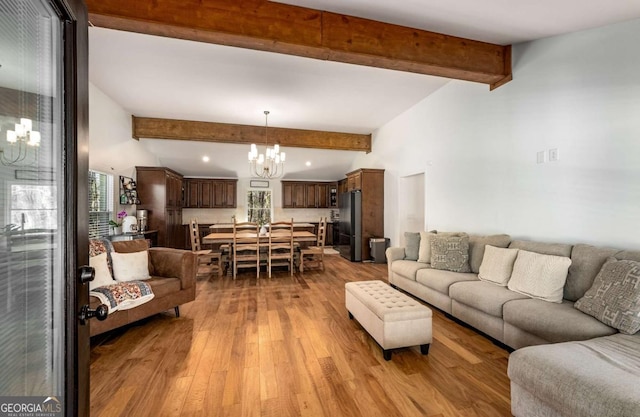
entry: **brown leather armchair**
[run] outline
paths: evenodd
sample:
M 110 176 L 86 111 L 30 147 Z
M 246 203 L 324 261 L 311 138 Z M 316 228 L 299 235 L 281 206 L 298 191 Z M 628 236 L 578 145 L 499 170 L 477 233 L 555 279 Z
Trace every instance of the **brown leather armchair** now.
M 149 271 L 152 278 L 146 281 L 152 288 L 154 297 L 151 301 L 128 310 L 121 310 L 110 314 L 105 321 L 90 320 L 90 335 L 94 336 L 173 308 L 177 318 L 179 314 L 179 305 L 195 300 L 197 264 L 197 256 L 190 251 L 159 247 L 149 248 L 145 240 L 124 241 L 112 242 L 113 247 L 116 252 L 127 253 L 149 250 Z M 100 303 L 96 297 L 90 297 L 90 308 L 96 308 Z

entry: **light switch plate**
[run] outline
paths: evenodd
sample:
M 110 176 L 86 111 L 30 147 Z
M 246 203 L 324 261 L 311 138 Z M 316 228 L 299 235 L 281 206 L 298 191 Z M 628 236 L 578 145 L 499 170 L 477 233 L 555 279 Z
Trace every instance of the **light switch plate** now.
M 549 149 L 549 160 L 550 162 L 554 162 L 559 160 L 559 152 L 557 148 L 552 148 L 554 149 Z
M 537 159 L 537 163 L 540 164 L 544 163 L 546 162 L 545 157 L 545 151 L 538 151 L 536 155 Z

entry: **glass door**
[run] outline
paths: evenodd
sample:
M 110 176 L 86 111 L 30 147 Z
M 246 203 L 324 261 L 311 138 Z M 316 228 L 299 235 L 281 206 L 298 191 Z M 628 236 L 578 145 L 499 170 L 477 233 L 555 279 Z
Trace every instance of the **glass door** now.
M 77 167 L 82 158 L 77 150 L 78 138 L 78 96 L 84 89 L 78 87 L 78 74 L 85 71 L 74 63 L 83 53 L 77 54 L 77 39 L 86 29 L 86 25 L 78 25 L 73 13 L 77 6 L 64 1 L 46 0 L 1 0 L 0 5 L 0 142 L 0 372 L 0 415 L 32 415 L 84 415 L 85 406 L 79 403 L 89 385 L 80 387 L 78 368 L 89 367 L 82 349 L 88 350 L 88 337 L 84 331 L 78 331 L 76 299 L 86 300 L 86 285 L 76 284 L 77 266 L 84 253 L 78 250 L 78 223 L 83 217 L 76 209 L 77 196 L 72 191 L 87 178 L 77 174 Z

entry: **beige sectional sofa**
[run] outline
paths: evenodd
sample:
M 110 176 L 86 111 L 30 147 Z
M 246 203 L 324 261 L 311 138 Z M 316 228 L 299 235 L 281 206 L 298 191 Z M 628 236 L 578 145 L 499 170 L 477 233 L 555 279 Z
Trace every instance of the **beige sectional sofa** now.
M 516 417 L 541 416 L 640 416 L 640 389 L 618 389 L 620 384 L 631 383 L 637 388 L 640 382 L 640 334 L 626 335 L 574 307 L 574 303 L 589 290 L 603 265 L 609 257 L 640 261 L 640 252 L 624 251 L 581 244 L 574 245 L 516 240 L 511 241 L 509 235 L 477 236 L 469 235 L 469 265 L 472 272 L 466 273 L 435 269 L 428 263 L 405 259 L 405 248 L 393 247 L 387 250 L 389 283 L 421 299 L 506 345 L 517 350 L 510 355 L 509 374 L 512 381 L 512 411 Z M 513 248 L 525 251 L 570 258 L 571 262 L 563 290 L 563 298 L 560 303 L 543 301 L 479 279 L 478 275 L 486 244 L 500 248 Z M 620 413 L 602 414 L 603 405 L 616 402 Z M 620 382 L 621 377 L 628 379 L 625 383 Z M 620 402 L 620 395 L 626 400 Z

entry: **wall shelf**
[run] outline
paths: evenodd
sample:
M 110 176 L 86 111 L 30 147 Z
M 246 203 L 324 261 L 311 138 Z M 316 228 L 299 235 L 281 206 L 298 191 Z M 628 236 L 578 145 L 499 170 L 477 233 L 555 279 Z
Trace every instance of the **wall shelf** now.
M 123 176 L 120 176 L 120 183 L 119 187 L 120 191 L 120 205 L 128 205 L 141 204 L 137 193 L 136 182 L 131 178 Z

